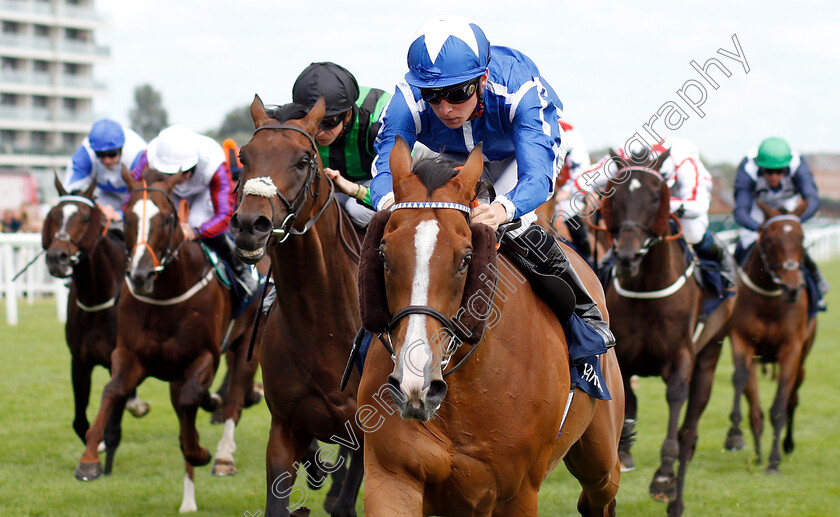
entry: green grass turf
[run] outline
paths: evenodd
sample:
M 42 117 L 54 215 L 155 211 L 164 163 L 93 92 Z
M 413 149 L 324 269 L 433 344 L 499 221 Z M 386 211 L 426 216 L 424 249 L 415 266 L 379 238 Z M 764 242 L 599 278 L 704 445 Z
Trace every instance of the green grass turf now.
M 19 326 L 10 327 L 0 320 L 0 516 L 152 516 L 177 514 L 182 492 L 183 462 L 178 443 L 178 424 L 170 403 L 167 384 L 148 378 L 139 389 L 140 396 L 152 404 L 152 412 L 140 421 L 125 415 L 123 437 L 112 476 L 88 484 L 74 480 L 73 471 L 84 447 L 71 428 L 73 405 L 70 378 L 70 361 L 61 326 L 56 319 L 54 301 L 19 304 Z M 711 400 L 700 422 L 699 442 L 686 479 L 685 516 L 837 516 L 840 490 L 835 470 L 840 454 L 836 438 L 840 420 L 837 402 L 840 398 L 840 323 L 834 315 L 840 304 L 840 261 L 822 265 L 826 276 L 837 288 L 829 294 L 829 312 L 820 314 L 817 342 L 807 361 L 807 377 L 801 389 L 795 429 L 796 451 L 783 459 L 780 476 L 767 476 L 763 467 L 753 466 L 752 437 L 744 427 L 747 449 L 735 453 L 723 451 L 732 397 L 732 373 L 731 348 L 726 343 L 716 374 Z M 265 494 L 264 454 L 270 416 L 263 403 L 246 411 L 236 433 L 237 449 L 235 457 L 239 475 L 231 478 L 212 478 L 207 467 L 196 469 L 197 516 L 243 516 L 264 509 Z M 633 449 L 637 470 L 622 475 L 617 511 L 622 516 L 665 515 L 665 505 L 652 500 L 646 492 L 659 461 L 659 451 L 665 432 L 665 386 L 659 378 L 640 379 L 639 391 L 638 440 Z M 580 487 L 561 464 L 546 481 L 540 495 L 540 516 L 573 515 Z M 223 427 L 210 425 L 207 413 L 199 412 L 198 427 L 203 445 L 214 453 Z M 96 371 L 88 418 L 93 421 L 107 373 L 99 367 Z M 767 413 L 776 385 L 765 377 L 760 383 L 763 411 Z M 326 515 L 321 508 L 324 491 L 306 491 L 313 516 Z M 765 465 L 770 443 L 770 432 L 766 424 L 763 450 Z M 5 314 L 5 305 L 0 301 L 0 316 Z M 357 508 L 362 514 L 361 496 Z

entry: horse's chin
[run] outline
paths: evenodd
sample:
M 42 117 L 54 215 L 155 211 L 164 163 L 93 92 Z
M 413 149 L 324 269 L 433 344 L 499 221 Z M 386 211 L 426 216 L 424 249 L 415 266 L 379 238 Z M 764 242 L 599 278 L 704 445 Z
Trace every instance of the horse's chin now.
M 52 263 L 49 261 L 47 261 L 48 270 L 51 276 L 61 279 L 65 279 L 71 276 L 73 272 L 72 266 L 68 264 L 64 264 Z
M 248 250 L 241 248 L 237 246 L 234 251 L 234 255 L 241 261 L 247 264 L 256 264 L 262 259 L 265 254 L 265 247 L 261 246 L 257 248 L 252 250 Z
M 437 408 L 430 411 L 423 408 L 415 408 L 410 405 L 400 408 L 400 416 L 405 420 L 416 420 L 422 422 L 427 422 L 433 418 Z
M 617 264 L 616 269 L 616 274 L 621 278 L 632 278 L 637 276 L 640 269 L 640 263 L 632 263 L 628 265 Z

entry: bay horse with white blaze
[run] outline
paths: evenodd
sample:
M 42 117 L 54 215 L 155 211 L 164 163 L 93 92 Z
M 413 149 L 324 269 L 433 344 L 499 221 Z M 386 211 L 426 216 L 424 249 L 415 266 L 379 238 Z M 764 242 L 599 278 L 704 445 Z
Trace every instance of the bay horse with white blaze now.
M 186 469 L 181 512 L 195 511 L 194 467 L 208 464 L 212 455 L 200 445 L 195 423 L 198 407 L 213 411 L 217 403 L 208 391 L 220 360 L 222 342 L 227 330 L 232 350 L 245 344 L 258 306 L 255 302 L 236 320 L 230 321 L 231 301 L 229 291 L 215 278 L 215 271 L 198 242 L 185 240 L 179 222 L 179 212 L 170 195 L 177 183 L 184 178 L 180 175 L 171 175 L 161 182 L 157 171 L 146 169 L 144 177 L 154 182 L 135 180 L 126 169 L 122 173 L 130 192 L 124 211 L 126 244 L 130 252 L 124 295 L 120 298 L 117 345 L 112 355 L 112 378 L 103 391 L 102 402 L 95 422 L 86 435 L 86 448 L 75 473 L 77 479 L 87 481 L 98 478 L 102 473 L 96 446 L 102 436 L 104 424 L 113 411 L 121 411 L 127 394 L 146 378 L 152 376 L 170 383 L 171 400 L 180 423 L 180 442 Z M 235 401 L 231 396 L 226 401 L 226 427 L 218 446 L 217 460 L 225 460 L 232 468 L 234 447 L 233 430 L 244 400 L 244 396 Z M 252 387 L 252 378 L 240 379 L 231 367 L 234 376 L 232 383 Z M 248 388 L 232 391 L 244 394 Z
M 739 450 L 745 446 L 739 425 L 741 420 L 740 397 L 746 390 L 757 465 L 761 463 L 761 436 L 763 429 L 763 416 L 759 401 L 757 365 L 768 363 L 778 363 L 778 387 L 770 413 L 773 435 L 767 473 L 779 473 L 781 458 L 779 445 L 783 427 L 788 426 L 783 446 L 785 453 L 793 452 L 793 416 L 798 403 L 797 392 L 805 377 L 804 361 L 813 345 L 816 333 L 816 317 L 809 314 L 809 303 L 802 271 L 804 234 L 799 217 L 808 205 L 803 202 L 792 214 L 785 214 L 758 201 L 759 205 L 765 216 L 758 238 L 739 271 L 740 299 L 733 318 L 733 327 L 730 335 L 735 370 L 733 375 L 734 401 L 730 419 L 732 424 L 724 447 L 729 450 Z
M 683 509 L 683 490 L 687 468 L 696 446 L 699 419 L 709 400 L 714 373 L 724 338 L 728 332 L 735 297 L 728 298 L 702 322 L 700 315 L 705 292 L 692 275 L 696 264 L 687 260 L 684 248 L 678 241 L 682 230 L 673 232 L 668 219 L 679 220 L 670 214 L 670 189 L 658 171 L 669 155 L 667 151 L 652 158 L 649 166 L 631 164 L 615 153 L 610 152 L 619 169 L 607 185 L 601 208 L 604 226 L 601 230 L 609 232 L 613 239 L 614 275 L 606 290 L 607 305 L 612 316 L 612 329 L 617 339 L 616 352 L 623 376 L 626 399 L 625 422 L 620 453 L 624 470 L 631 470 L 630 439 L 637 413 L 637 400 L 630 384 L 630 376 L 661 376 L 667 385 L 666 396 L 669 412 L 666 438 L 661 449 L 661 462 L 650 485 L 650 495 L 657 500 L 668 502 L 668 514 L 672 517 L 681 516 Z M 678 429 L 680 412 L 687 401 L 687 409 L 682 426 Z M 679 458 L 679 471 L 675 477 L 674 463 Z
M 89 426 L 86 411 L 90 397 L 92 369 L 98 365 L 111 370 L 111 354 L 116 346 L 117 336 L 117 305 L 126 266 L 124 240 L 115 231 L 109 231 L 110 225 L 93 198 L 97 182 L 93 181 L 85 192 L 69 194 L 56 176 L 55 185 L 60 197 L 47 215 L 42 230 L 42 244 L 46 254 L 46 262 L 50 274 L 58 278 L 72 278 L 68 300 L 65 336 L 71 355 L 71 376 L 74 395 L 75 413 L 73 429 L 83 442 Z M 105 429 L 106 462 L 104 474 L 111 474 L 115 453 L 120 441 L 122 412 L 114 412 Z M 136 392 L 132 391 L 126 406 L 135 417 L 143 417 L 149 410 L 149 405 L 136 397 Z
M 325 442 L 342 443 L 352 450 L 348 473 L 337 501 L 329 510 L 332 516 L 354 516 L 356 500 L 363 474 L 361 442 L 364 438 L 355 420 L 358 373 L 354 372 L 345 391 L 339 389 L 343 368 L 360 323 L 357 283 L 359 240 L 349 219 L 339 203 L 335 202 L 333 184 L 325 174 L 313 137 L 325 110 L 322 98 L 303 119 L 281 123 L 269 117 L 258 95 L 249 109 L 256 130 L 251 140 L 240 149 L 242 168 L 239 206 L 230 223 L 237 245 L 236 254 L 245 262 L 254 262 L 269 254 L 277 295 L 263 334 L 261 363 L 266 401 L 272 416 L 266 455 L 267 478 L 266 516 L 288 516 L 296 503 L 290 497 L 298 469 L 314 438 Z M 317 464 L 322 470 L 333 472 L 332 466 Z
M 469 207 L 483 168 L 479 145 L 458 174 L 448 162 L 413 175 L 409 147 L 398 137 L 390 158 L 396 204 L 394 212 L 378 212 L 366 234 L 360 279 L 363 317 L 369 329 L 386 325 L 387 346 L 371 346 L 359 391 L 360 413 L 368 427 L 365 445 L 365 509 L 368 516 L 468 515 L 472 516 L 538 516 L 538 492 L 544 479 L 562 459 L 583 488 L 576 507 L 583 516 L 614 516 L 620 473 L 617 449 L 622 420 L 623 398 L 618 364 L 611 348 L 599 358 L 612 400 L 596 400 L 571 384 L 569 351 L 561 322 L 550 307 L 536 295 L 507 258 L 501 256 L 496 269 L 496 234 L 486 225 L 468 223 Z M 566 254 L 601 307 L 605 303 L 598 279 L 581 258 L 564 245 Z M 381 399 L 388 390 L 398 411 Z M 457 339 L 467 340 L 453 352 Z M 493 271 L 508 271 L 509 279 Z

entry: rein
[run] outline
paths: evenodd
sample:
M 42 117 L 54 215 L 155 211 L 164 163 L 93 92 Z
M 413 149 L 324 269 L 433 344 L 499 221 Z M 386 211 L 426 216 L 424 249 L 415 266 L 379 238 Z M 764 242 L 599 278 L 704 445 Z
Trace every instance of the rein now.
M 396 312 L 387 323 L 386 330 L 378 335 L 380 341 L 390 354 L 393 362 L 397 364 L 393 346 L 391 332 L 401 319 L 410 315 L 423 315 L 435 318 L 449 331 L 451 338 L 441 363 L 442 370 L 446 369 L 452 356 L 459 347 L 460 343 L 453 345 L 457 341 L 456 327 L 452 320 L 440 311 L 430 306 L 422 305 L 409 305 Z M 468 221 L 471 210 L 468 206 L 456 203 L 444 202 L 409 202 L 392 205 L 391 210 L 432 208 L 433 209 L 454 209 L 464 212 Z M 470 350 L 453 368 L 443 372 L 443 377 L 450 375 L 462 367 L 469 358 L 478 348 L 482 341 L 478 341 Z M 494 286 L 493 299 L 495 299 L 497 287 L 497 282 Z M 387 336 L 387 340 L 382 336 Z

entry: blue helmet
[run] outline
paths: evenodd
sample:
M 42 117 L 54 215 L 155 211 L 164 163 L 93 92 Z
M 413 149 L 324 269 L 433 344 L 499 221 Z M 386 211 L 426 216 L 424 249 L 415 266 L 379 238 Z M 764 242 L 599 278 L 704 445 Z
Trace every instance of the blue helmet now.
M 485 73 L 490 59 L 490 44 L 481 28 L 476 24 L 465 17 L 452 15 L 436 17 L 423 24 L 416 34 L 408 52 L 407 59 L 409 71 L 404 77 L 410 85 L 420 88 L 440 88 L 466 82 Z
M 88 136 L 89 143 L 94 152 L 100 152 L 109 151 L 122 148 L 125 142 L 125 135 L 123 129 L 120 124 L 115 121 L 108 119 L 101 119 L 94 123 Z

